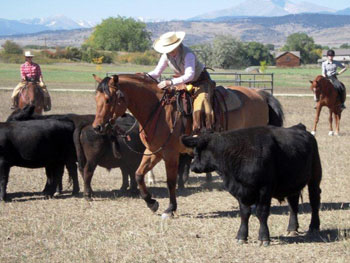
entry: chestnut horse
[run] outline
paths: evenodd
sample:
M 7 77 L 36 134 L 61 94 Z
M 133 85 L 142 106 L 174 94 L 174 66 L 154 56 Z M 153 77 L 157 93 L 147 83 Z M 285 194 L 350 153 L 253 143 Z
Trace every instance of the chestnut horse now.
M 176 183 L 179 158 L 180 153 L 186 152 L 186 148 L 180 141 L 180 136 L 191 133 L 191 121 L 184 117 L 177 109 L 176 103 L 172 102 L 170 92 L 158 88 L 156 81 L 145 75 L 137 74 L 124 74 L 104 78 L 103 80 L 93 75 L 99 84 L 96 91 L 96 115 L 92 126 L 96 132 L 103 133 L 112 120 L 122 115 L 128 109 L 140 123 L 139 130 L 141 139 L 146 147 L 142 160 L 135 174 L 136 180 L 142 197 L 153 212 L 157 211 L 159 205 L 147 190 L 144 179 L 145 174 L 151 169 L 163 158 L 165 164 L 170 202 L 169 207 L 162 213 L 162 218 L 171 217 L 177 208 L 176 195 Z M 228 114 L 228 129 L 257 126 L 271 124 L 282 126 L 283 122 L 283 112 L 280 104 L 273 96 L 268 93 L 243 87 L 230 87 L 238 92 L 243 103 L 242 107 Z
M 332 83 L 327 79 L 321 75 L 319 75 L 312 81 L 310 81 L 311 85 L 311 89 L 314 93 L 314 98 L 317 103 L 316 110 L 316 115 L 313 128 L 311 132 L 314 136 L 316 133 L 316 128 L 318 123 L 321 110 L 323 106 L 327 106 L 329 109 L 329 123 L 330 129 L 329 134 L 330 136 L 335 135 L 339 135 L 339 128 L 341 116 L 342 109 L 341 108 L 341 103 L 340 98 L 337 91 L 334 87 Z M 333 114 L 335 118 L 335 133 L 334 133 L 332 124 L 333 120 Z
M 40 114 L 42 114 L 44 107 L 44 96 L 43 92 L 40 87 L 35 83 L 37 82 L 27 81 L 25 87 L 23 87 L 18 96 L 18 107 L 19 109 L 23 109 L 26 105 L 34 105 L 35 107 L 35 113 Z

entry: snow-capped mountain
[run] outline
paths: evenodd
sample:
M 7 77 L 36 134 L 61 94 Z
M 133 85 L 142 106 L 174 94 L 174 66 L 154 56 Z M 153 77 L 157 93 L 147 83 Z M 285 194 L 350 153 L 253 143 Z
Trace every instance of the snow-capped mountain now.
M 239 17 L 256 16 L 282 16 L 291 14 L 308 13 L 332 13 L 336 12 L 336 10 L 325 7 L 318 5 L 313 4 L 305 1 L 304 2 L 296 3 L 291 0 L 246 0 L 240 4 L 228 9 L 219 10 L 200 15 L 190 19 L 191 20 L 209 19 L 213 19 L 218 17 L 233 16 Z
M 69 18 L 62 15 L 52 17 L 44 18 L 23 19 L 18 21 L 14 20 L 0 19 L 0 35 L 7 35 L 26 34 L 35 33 L 43 31 L 58 30 L 67 30 L 87 28 L 95 27 L 96 23 L 81 20 L 75 21 Z
M 90 22 L 82 21 L 83 20 L 78 21 L 74 21 L 74 20 L 63 15 L 59 15 L 51 17 L 44 18 L 24 19 L 19 21 L 26 24 L 36 25 L 40 25 L 48 27 L 51 30 L 63 30 L 61 29 L 67 30 L 81 28 L 88 28 L 93 26 L 94 25 Z

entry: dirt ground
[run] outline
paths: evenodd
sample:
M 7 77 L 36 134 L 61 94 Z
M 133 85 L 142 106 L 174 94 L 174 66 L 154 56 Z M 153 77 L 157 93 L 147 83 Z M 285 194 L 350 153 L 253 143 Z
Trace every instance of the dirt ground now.
M 222 180 L 215 173 L 211 183 L 207 183 L 203 174 L 198 175 L 191 173 L 186 189 L 178 192 L 178 212 L 176 218 L 169 220 L 162 220 L 160 215 L 168 203 L 165 172 L 163 163 L 158 164 L 155 169 L 157 183 L 149 188 L 152 193 L 160 203 L 160 210 L 155 214 L 151 213 L 142 199 L 120 191 L 121 174 L 118 168 L 110 172 L 98 167 L 91 183 L 95 193 L 93 202 L 86 202 L 82 196 L 72 197 L 66 181 L 64 194 L 50 200 L 45 200 L 41 194 L 46 179 L 44 169 L 28 169 L 15 167 L 11 169 L 8 187 L 8 193 L 13 201 L 0 204 L 0 262 L 247 262 L 349 262 L 350 256 L 350 125 L 350 108 L 344 111 L 341 123 L 341 137 L 328 137 L 328 112 L 325 108 L 322 113 L 317 136 L 323 169 L 320 220 L 321 218 L 321 231 L 313 235 L 306 234 L 311 218 L 307 191 L 303 191 L 303 202 L 300 206 L 299 220 L 301 233 L 298 237 L 287 236 L 288 210 L 286 203 L 273 202 L 269 224 L 272 241 L 270 247 L 260 247 L 257 240 L 259 223 L 255 216 L 251 217 L 248 244 L 238 245 L 235 238 L 240 222 L 237 201 L 222 188 Z M 50 113 L 95 113 L 94 93 L 74 93 L 54 92 L 52 96 L 53 109 Z M 313 99 L 309 97 L 278 97 L 284 108 L 286 127 L 302 122 L 310 131 L 314 118 Z M 9 92 L 0 92 L 0 121 L 4 121 L 10 113 Z M 79 177 L 80 184 L 82 189 L 82 181 Z

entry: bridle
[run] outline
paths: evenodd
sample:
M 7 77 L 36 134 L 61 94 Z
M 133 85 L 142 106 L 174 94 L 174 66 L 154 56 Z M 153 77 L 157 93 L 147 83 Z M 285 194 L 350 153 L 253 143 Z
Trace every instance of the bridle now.
M 155 151 L 148 154 L 141 152 L 139 152 L 133 149 L 128 145 L 127 140 L 129 137 L 129 133 L 133 130 L 137 123 L 136 118 L 135 121 L 131 128 L 124 132 L 119 128 L 117 132 L 117 136 L 121 137 L 129 150 L 135 153 L 148 156 L 158 153 L 163 150 L 166 145 L 169 141 L 174 132 L 178 119 L 178 114 L 176 114 L 170 132 L 167 137 L 164 143 Z M 146 128 L 150 122 L 154 117 L 156 112 L 158 111 L 160 107 L 163 107 L 168 104 L 170 100 L 168 99 L 170 91 L 166 89 L 162 97 L 158 102 L 156 106 L 148 117 L 145 123 L 142 128 L 138 131 L 139 135 L 144 132 Z M 112 88 L 116 90 L 112 95 L 113 96 L 117 95 L 116 99 L 113 100 L 114 102 L 112 107 L 113 113 L 114 111 L 118 100 L 125 97 L 124 93 L 120 90 L 120 86 L 117 84 Z M 112 118 L 109 119 L 103 127 L 105 129 L 112 129 L 116 126 L 115 124 L 116 116 L 117 115 L 113 114 Z M 156 81 L 156 80 L 147 74 L 147 76 L 151 78 Z M 125 99 L 124 99 L 124 103 L 126 103 Z

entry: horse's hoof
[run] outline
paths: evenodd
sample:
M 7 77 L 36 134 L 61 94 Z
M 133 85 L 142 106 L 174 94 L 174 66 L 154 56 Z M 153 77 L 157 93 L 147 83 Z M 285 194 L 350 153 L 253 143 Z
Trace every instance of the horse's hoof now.
M 174 216 L 173 212 L 167 213 L 164 212 L 162 215 L 162 218 L 163 220 L 173 218 Z
M 334 132 L 333 131 L 329 131 L 328 135 L 331 136 L 335 135 L 334 134 Z
M 261 241 L 260 244 L 260 246 L 267 247 L 270 245 L 270 241 Z
M 314 137 L 316 135 L 316 131 L 311 131 L 311 133 Z
M 242 245 L 249 243 L 246 241 L 248 240 L 243 240 L 239 239 L 237 240 L 237 244 Z
M 159 208 L 159 204 L 158 201 L 156 201 L 152 204 L 148 204 L 148 206 L 151 210 L 151 211 L 155 213 L 158 209 Z
M 334 134 L 335 136 L 339 136 L 341 135 L 337 132 L 335 132 Z

